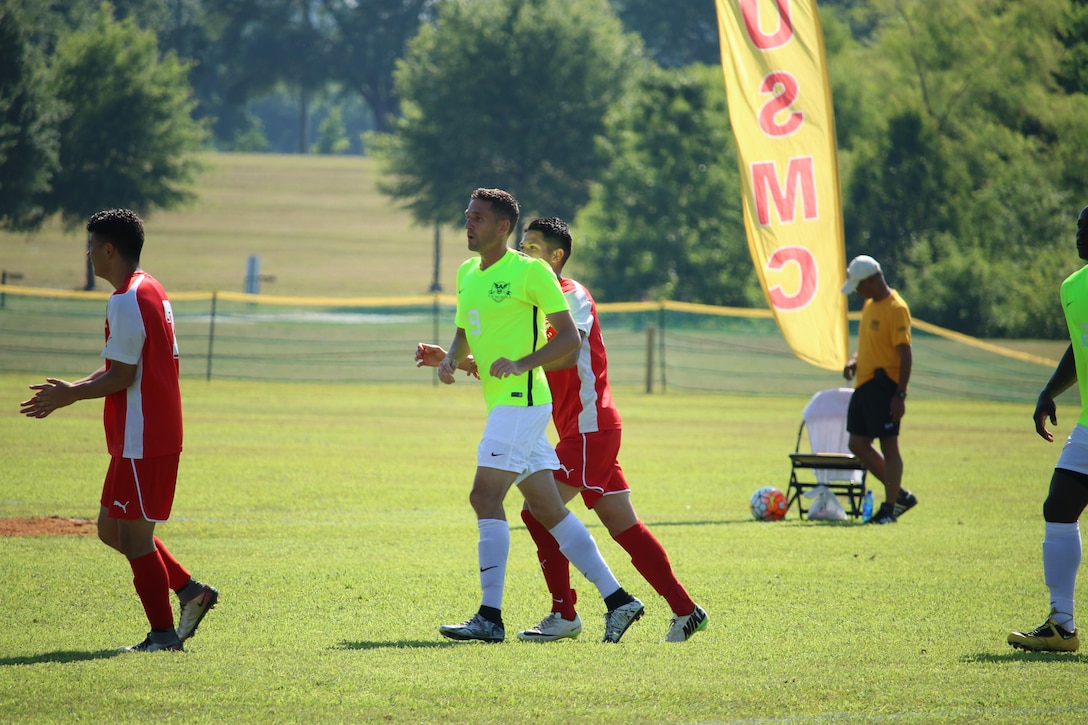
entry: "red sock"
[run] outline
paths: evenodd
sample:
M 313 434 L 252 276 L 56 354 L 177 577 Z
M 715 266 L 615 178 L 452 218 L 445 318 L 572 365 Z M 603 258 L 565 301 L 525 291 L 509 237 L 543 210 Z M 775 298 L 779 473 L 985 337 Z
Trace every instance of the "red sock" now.
M 575 594 L 570 585 L 569 561 L 560 551 L 559 544 L 543 524 L 536 520 L 528 509 L 523 508 L 520 515 L 537 547 L 537 552 L 545 580 L 553 601 L 552 612 L 559 612 L 564 619 L 572 620 L 576 617 Z
M 665 598 L 674 613 L 683 616 L 690 614 L 694 611 L 695 604 L 674 574 L 666 552 L 662 545 L 640 520 L 633 526 L 613 537 L 628 553 L 634 566 L 659 595 Z
M 183 588 L 191 579 L 191 574 L 173 556 L 166 548 L 159 538 L 155 537 L 154 542 L 162 560 L 166 568 L 169 584 L 169 588 L 176 592 Z
M 172 607 L 170 602 L 167 569 L 157 549 L 148 554 L 129 560 L 134 576 L 133 582 L 137 593 L 142 603 L 151 628 L 160 630 L 173 629 L 174 623 Z

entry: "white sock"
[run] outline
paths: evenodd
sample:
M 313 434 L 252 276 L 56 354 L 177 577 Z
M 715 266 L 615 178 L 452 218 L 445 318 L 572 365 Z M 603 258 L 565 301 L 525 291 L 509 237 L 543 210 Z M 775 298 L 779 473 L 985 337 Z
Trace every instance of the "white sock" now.
M 496 519 L 478 519 L 479 534 L 478 553 L 482 594 L 482 605 L 501 610 L 502 604 L 506 568 L 510 547 L 510 533 L 508 521 Z
M 1082 557 L 1082 546 L 1078 523 L 1061 523 L 1047 522 L 1043 544 L 1043 561 L 1045 580 L 1050 592 L 1051 605 L 1055 612 L 1053 616 L 1056 623 L 1069 631 L 1075 630 L 1074 611 L 1074 593 L 1077 573 Z
M 592 583 L 596 586 L 603 598 L 615 593 L 621 587 L 601 555 L 592 535 L 578 517 L 569 513 L 549 531 L 559 544 L 561 551 L 574 566 Z

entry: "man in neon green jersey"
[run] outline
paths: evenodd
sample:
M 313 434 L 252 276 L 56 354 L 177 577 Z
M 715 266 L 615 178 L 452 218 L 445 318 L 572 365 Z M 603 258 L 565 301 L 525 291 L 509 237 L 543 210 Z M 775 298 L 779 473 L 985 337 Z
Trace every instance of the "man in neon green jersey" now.
M 1079 648 L 1079 638 L 1074 618 L 1074 595 L 1077 573 L 1083 555 L 1078 521 L 1088 502 L 1088 334 L 1088 267 L 1083 267 L 1062 282 L 1060 295 L 1069 331 L 1071 343 L 1038 398 L 1034 418 L 1037 433 L 1050 443 L 1054 436 L 1046 427 L 1047 417 L 1053 425 L 1057 423 L 1055 397 L 1078 382 L 1082 405 L 1080 417 L 1070 434 L 1054 469 L 1048 495 L 1043 505 L 1045 532 L 1043 543 L 1043 569 L 1050 596 L 1051 612 L 1043 625 L 1029 632 L 1011 632 L 1006 640 L 1012 647 L 1032 651 L 1073 652 Z M 1076 246 L 1081 260 L 1088 260 L 1088 205 L 1081 210 L 1077 223 Z
M 464 623 L 440 626 L 441 635 L 456 640 L 504 641 L 505 633 L 501 610 L 510 538 L 503 502 L 509 488 L 516 484 L 533 514 L 559 542 L 561 551 L 600 591 L 606 606 L 604 642 L 618 642 L 628 627 L 642 615 L 643 604 L 620 587 L 583 523 L 564 506 L 551 473 L 560 463 L 545 433 L 552 413 L 551 395 L 542 367 L 572 353 L 581 340 L 560 286 L 550 266 L 506 247 L 508 237 L 517 226 L 520 208 L 513 196 L 501 189 L 476 189 L 465 212 L 468 248 L 480 255 L 463 263 L 457 273 L 456 334 L 437 370 L 440 381 L 451 385 L 458 366 L 472 353 L 477 365 L 488 409 L 488 419 L 477 453 L 477 467 L 470 498 L 480 528 L 478 550 L 482 603 L 477 613 Z M 556 332 L 550 340 L 545 336 L 548 325 Z

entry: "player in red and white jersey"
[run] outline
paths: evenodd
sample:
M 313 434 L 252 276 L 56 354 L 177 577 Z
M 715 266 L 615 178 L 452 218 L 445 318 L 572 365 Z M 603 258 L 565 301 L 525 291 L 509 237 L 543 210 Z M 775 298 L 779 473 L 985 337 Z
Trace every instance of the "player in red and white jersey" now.
M 180 454 L 182 447 L 182 420 L 178 352 L 171 304 L 161 284 L 145 272 L 138 270 L 130 275 L 108 300 L 105 330 L 106 341 L 103 353 L 106 371 L 117 362 L 136 366 L 135 378 L 130 386 L 105 396 L 104 424 L 110 456 L 137 459 Z
M 573 440 L 584 434 L 621 429 L 621 418 L 613 400 L 608 380 L 606 351 L 597 318 L 595 302 L 587 289 L 574 279 L 560 277 L 560 286 L 567 300 L 582 338 L 573 365 L 561 369 L 545 371 L 553 398 L 553 421 L 561 440 Z M 528 256 L 538 256 L 527 251 Z
M 556 216 L 532 220 L 525 228 L 519 249 L 528 256 L 543 259 L 555 270 L 583 340 L 573 355 L 544 367 L 553 397 L 553 420 L 560 439 L 555 449 L 562 467 L 554 474 L 564 502 L 581 493 L 585 505 L 596 513 L 613 538 L 627 551 L 635 568 L 669 604 L 674 614 L 665 641 L 682 643 L 706 626 L 708 619 L 705 610 L 694 602 L 676 576 L 663 545 L 638 518 L 630 500 L 630 489 L 617 458 L 621 441 L 621 418 L 615 406 L 608 381 L 607 355 L 593 298 L 583 285 L 562 275 L 562 269 L 571 256 L 572 238 L 568 226 Z M 553 602 L 552 612 L 535 627 L 517 635 L 525 641 L 552 641 L 569 636 L 577 620 L 575 592 L 570 587 L 569 565 L 552 536 L 537 522 L 526 508 L 521 515 L 538 548 L 538 555 Z
M 88 256 L 96 275 L 110 282 L 115 291 L 108 301 L 105 330 L 104 365 L 81 380 L 70 382 L 54 378 L 30 386 L 36 395 L 21 404 L 21 412 L 31 418 L 45 418 L 57 409 L 85 399 L 104 398 L 104 429 L 111 460 L 100 498 L 98 536 L 105 543 L 126 556 L 133 572 L 133 582 L 152 629 L 143 642 L 123 649 L 134 651 L 180 650 L 218 599 L 218 591 L 195 580 L 154 534 L 156 523 L 168 520 L 174 496 L 183 432 L 177 343 L 171 304 L 161 285 L 138 266 L 145 236 L 142 221 L 132 210 L 114 209 L 94 214 L 88 222 Z M 180 600 L 180 618 L 176 629 L 169 594 L 172 588 Z

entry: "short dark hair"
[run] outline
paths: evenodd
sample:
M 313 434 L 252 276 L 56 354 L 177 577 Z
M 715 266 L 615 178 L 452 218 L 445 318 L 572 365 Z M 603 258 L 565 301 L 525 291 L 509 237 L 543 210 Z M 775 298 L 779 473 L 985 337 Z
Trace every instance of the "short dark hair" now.
M 471 199 L 489 202 L 497 218 L 510 222 L 510 231 L 516 230 L 520 214 L 520 206 L 514 196 L 505 190 L 490 188 L 478 188 L 472 192 Z
M 556 249 L 564 250 L 563 265 L 570 259 L 572 244 L 572 238 L 569 227 L 564 221 L 557 217 L 545 217 L 532 220 L 525 227 L 523 232 L 539 231 L 547 243 L 550 251 Z
M 131 262 L 139 263 L 144 241 L 144 230 L 142 221 L 136 213 L 130 210 L 117 208 L 101 211 L 92 215 L 86 225 L 87 231 L 103 238 L 114 245 L 123 258 Z

